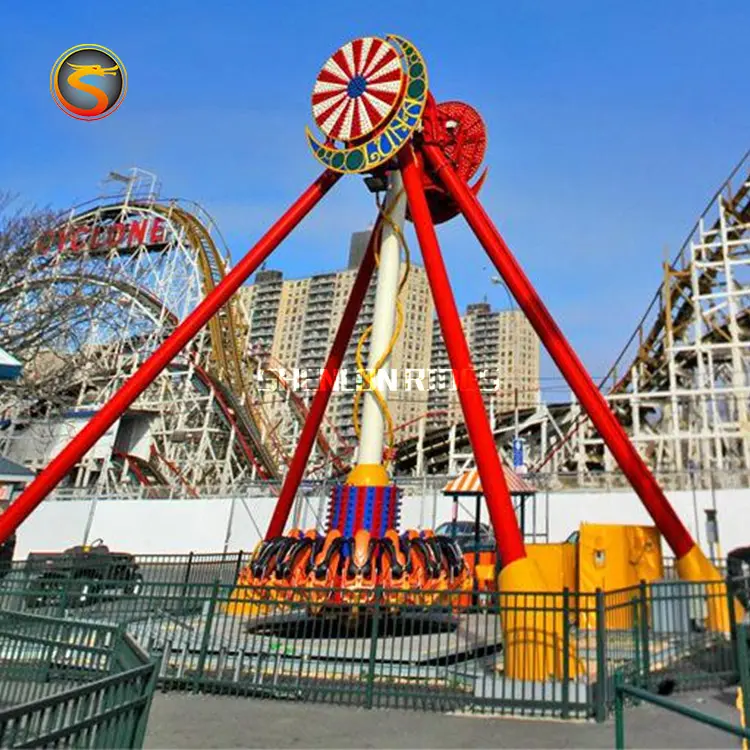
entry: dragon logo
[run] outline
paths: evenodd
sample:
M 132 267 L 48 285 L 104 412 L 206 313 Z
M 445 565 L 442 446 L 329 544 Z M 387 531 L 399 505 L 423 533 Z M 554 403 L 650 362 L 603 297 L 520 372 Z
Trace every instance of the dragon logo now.
M 50 91 L 57 105 L 69 116 L 82 120 L 97 120 L 108 116 L 118 108 L 125 96 L 127 89 L 127 73 L 121 61 L 111 50 L 99 45 L 88 44 L 76 46 L 65 51 L 54 64 L 50 77 Z

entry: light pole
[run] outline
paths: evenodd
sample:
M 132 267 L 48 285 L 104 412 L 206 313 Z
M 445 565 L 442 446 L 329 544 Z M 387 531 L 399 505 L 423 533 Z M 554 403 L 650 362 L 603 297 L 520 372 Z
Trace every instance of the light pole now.
M 699 546 L 701 542 L 701 538 L 699 518 L 697 500 L 697 496 L 695 480 L 695 474 L 697 467 L 696 463 L 691 459 L 688 462 L 688 470 L 692 492 L 693 508 L 696 539 Z

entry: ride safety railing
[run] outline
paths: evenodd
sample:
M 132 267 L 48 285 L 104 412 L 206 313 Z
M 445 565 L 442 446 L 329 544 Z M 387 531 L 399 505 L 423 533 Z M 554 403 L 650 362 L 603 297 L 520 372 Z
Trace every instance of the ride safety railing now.
M 155 659 L 146 654 L 125 630 L 115 625 L 80 621 L 12 611 L 3 606 L 0 616 L 0 748 L 27 747 L 142 748 L 158 671 Z
M 699 723 L 738 737 L 743 741 L 743 747 L 747 747 L 750 742 L 750 730 L 747 726 L 747 720 L 750 716 L 750 663 L 748 659 L 750 628 L 746 623 L 735 626 L 735 645 L 737 680 L 739 687 L 737 694 L 737 705 L 741 720 L 737 723 L 733 723 L 719 717 L 697 710 L 693 706 L 675 701 L 665 697 L 644 686 L 640 675 L 617 669 L 614 675 L 615 748 L 622 750 L 626 747 L 625 710 L 629 702 L 635 705 L 644 702 Z
M 615 673 L 622 673 L 635 687 L 654 691 L 664 680 L 674 681 L 677 690 L 733 684 L 739 674 L 734 599 L 723 582 L 689 583 L 670 579 L 612 591 L 503 593 L 470 590 L 309 587 L 273 585 L 250 587 L 235 583 L 250 555 L 232 552 L 212 559 L 185 555 L 181 560 L 136 558 L 142 576 L 138 582 L 96 576 L 92 570 L 50 575 L 34 566 L 13 568 L 0 582 L 0 609 L 59 618 L 81 618 L 125 631 L 161 662 L 157 680 L 164 688 L 379 707 L 414 708 L 528 716 L 591 717 L 603 722 L 616 706 Z M 516 634 L 531 631 L 538 647 L 524 648 Z M 730 621 L 716 624 L 717 611 L 730 611 Z
M 672 713 L 678 714 L 697 722 L 731 734 L 741 739 L 745 742 L 750 741 L 750 730 L 742 726 L 733 724 L 715 716 L 697 710 L 691 706 L 682 704 L 638 687 L 621 682 L 624 678 L 618 672 L 615 676 L 615 749 L 622 750 L 626 747 L 625 742 L 625 697 L 635 700 L 649 703 Z

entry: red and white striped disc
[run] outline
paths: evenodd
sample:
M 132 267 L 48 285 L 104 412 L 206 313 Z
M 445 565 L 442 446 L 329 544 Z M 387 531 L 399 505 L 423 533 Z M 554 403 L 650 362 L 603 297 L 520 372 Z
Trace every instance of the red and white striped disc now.
M 335 52 L 325 64 L 317 77 L 312 96 L 313 117 L 321 131 L 333 139 L 347 142 L 355 140 L 370 133 L 383 123 L 398 104 L 404 75 L 398 53 L 390 44 L 376 37 L 363 37 L 348 43 Z

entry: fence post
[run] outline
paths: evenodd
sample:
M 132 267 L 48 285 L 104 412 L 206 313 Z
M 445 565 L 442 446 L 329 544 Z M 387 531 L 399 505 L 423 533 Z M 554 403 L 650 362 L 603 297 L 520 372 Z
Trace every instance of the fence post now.
M 623 675 L 619 669 L 614 675 L 614 692 L 615 734 L 615 746 L 616 750 L 624 750 L 625 746 L 624 710 Z
M 742 693 L 743 713 L 746 726 L 750 726 L 750 665 L 748 662 L 748 637 L 750 637 L 750 633 L 746 624 L 740 624 L 736 631 L 737 639 L 737 668 L 739 675 L 739 682 Z
M 235 568 L 234 577 L 232 583 L 236 583 L 239 577 L 240 572 L 242 567 L 243 550 L 239 550 L 237 554 L 237 559 Z
M 198 662 L 193 680 L 194 689 L 197 691 L 204 672 L 207 655 L 212 633 L 211 632 L 214 617 L 219 594 L 220 581 L 217 577 L 214 582 L 204 625 L 204 631 L 199 654 Z
M 639 597 L 641 640 L 642 668 L 642 687 L 647 690 L 650 689 L 650 646 L 649 623 L 648 600 L 648 587 L 645 580 L 641 580 L 639 587 Z
M 737 628 L 735 604 L 735 598 L 731 589 L 732 588 L 729 583 L 729 579 L 727 576 L 724 581 L 729 616 L 730 628 L 730 639 L 734 642 L 737 636 Z
M 606 617 L 604 595 L 601 589 L 597 588 L 595 594 L 596 624 L 596 651 L 597 673 L 597 684 L 595 712 L 596 721 L 600 723 L 606 721 L 607 707 L 606 700 L 608 689 L 608 678 L 606 662 Z
M 190 586 L 190 582 L 193 564 L 194 553 L 191 549 L 189 553 L 187 562 L 183 576 L 182 589 L 180 596 L 183 610 L 187 610 L 186 603 L 189 591 L 192 594 L 194 590 Z
M 643 668 L 642 657 L 641 634 L 640 601 L 639 597 L 634 596 L 631 600 L 633 625 L 632 632 L 634 651 L 634 659 L 632 679 L 634 684 L 644 687 L 643 682 Z M 638 705 L 641 700 L 630 697 L 634 705 Z
M 145 683 L 144 688 L 146 692 L 147 699 L 145 703 L 141 706 L 134 729 L 130 747 L 135 748 L 142 748 L 144 743 L 145 736 L 154 693 L 156 691 L 157 683 L 161 669 L 161 663 L 165 657 L 163 653 L 160 657 L 153 661 L 153 669 Z
M 194 553 L 191 549 L 188 556 L 188 559 L 184 575 L 183 583 L 186 585 L 190 582 L 191 572 L 193 563 Z
M 566 719 L 569 718 L 570 709 L 569 702 L 570 697 L 569 693 L 570 681 L 570 592 L 567 586 L 563 590 L 562 606 L 563 614 L 563 663 L 562 686 L 562 718 Z
M 375 602 L 372 617 L 370 641 L 369 657 L 365 699 L 365 709 L 372 709 L 374 701 L 374 686 L 378 636 L 379 630 L 380 608 L 380 603 L 382 595 L 382 587 L 378 584 L 375 588 Z
M 67 596 L 68 592 L 65 583 L 61 581 L 62 585 L 60 591 L 60 596 L 58 608 L 58 618 L 65 619 L 66 612 L 67 606 Z

